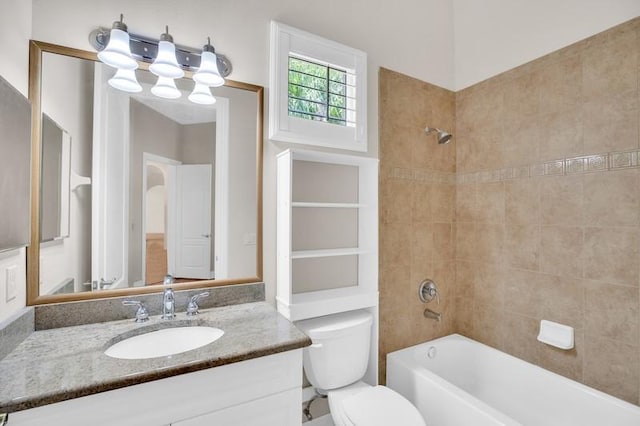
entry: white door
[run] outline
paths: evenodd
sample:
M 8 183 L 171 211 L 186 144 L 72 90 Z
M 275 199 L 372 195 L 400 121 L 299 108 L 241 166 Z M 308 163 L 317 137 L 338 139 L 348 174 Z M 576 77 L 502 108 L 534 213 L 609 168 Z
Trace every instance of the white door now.
M 168 215 L 169 215 L 168 227 L 169 241 L 168 253 L 170 274 L 177 278 L 211 279 L 211 185 L 212 165 L 188 165 L 170 166 Z

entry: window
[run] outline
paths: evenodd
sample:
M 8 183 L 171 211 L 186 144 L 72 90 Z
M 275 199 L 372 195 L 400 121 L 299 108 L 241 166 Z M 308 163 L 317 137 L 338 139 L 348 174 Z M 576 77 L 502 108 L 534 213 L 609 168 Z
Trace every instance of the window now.
M 356 116 L 355 111 L 355 76 L 352 71 L 347 70 L 290 55 L 288 59 L 288 116 L 312 120 L 322 121 L 338 125 L 355 127 Z
M 367 151 L 366 53 L 276 22 L 271 23 L 271 50 L 269 132 L 270 139 L 286 142 L 361 151 Z

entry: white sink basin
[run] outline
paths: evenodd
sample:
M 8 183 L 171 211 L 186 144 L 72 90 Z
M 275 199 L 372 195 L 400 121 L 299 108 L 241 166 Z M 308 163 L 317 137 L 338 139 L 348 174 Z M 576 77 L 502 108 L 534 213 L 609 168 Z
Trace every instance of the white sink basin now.
M 219 339 L 225 332 L 217 328 L 204 326 L 187 326 L 162 329 L 128 338 L 112 345 L 105 352 L 106 355 L 114 358 L 125 359 L 144 359 L 167 356 L 185 352 L 202 347 Z

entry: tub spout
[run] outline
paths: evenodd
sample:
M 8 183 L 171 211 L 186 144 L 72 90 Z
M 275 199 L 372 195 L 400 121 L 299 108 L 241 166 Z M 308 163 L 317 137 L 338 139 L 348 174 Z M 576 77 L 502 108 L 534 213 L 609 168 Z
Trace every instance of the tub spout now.
M 439 322 L 441 321 L 442 314 L 431 310 L 432 309 L 426 308 L 424 311 L 424 317 L 429 319 L 433 319 Z

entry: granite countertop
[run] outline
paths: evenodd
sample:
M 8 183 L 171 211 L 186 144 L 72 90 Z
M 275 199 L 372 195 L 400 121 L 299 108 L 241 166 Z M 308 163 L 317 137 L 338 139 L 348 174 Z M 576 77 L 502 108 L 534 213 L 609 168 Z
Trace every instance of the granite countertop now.
M 182 311 L 171 321 L 161 320 L 158 315 L 143 323 L 134 323 L 134 319 L 61 328 L 34 332 L 13 351 L 0 361 L 0 412 L 13 412 L 146 382 L 304 347 L 311 344 L 310 339 L 297 329 L 266 302 L 257 302 L 202 310 L 198 316 L 189 319 Z M 179 354 L 163 357 L 139 360 L 127 360 L 111 358 L 104 354 L 104 350 L 118 340 L 158 329 L 186 325 L 206 325 L 223 329 L 224 335 L 219 339 L 203 347 Z

